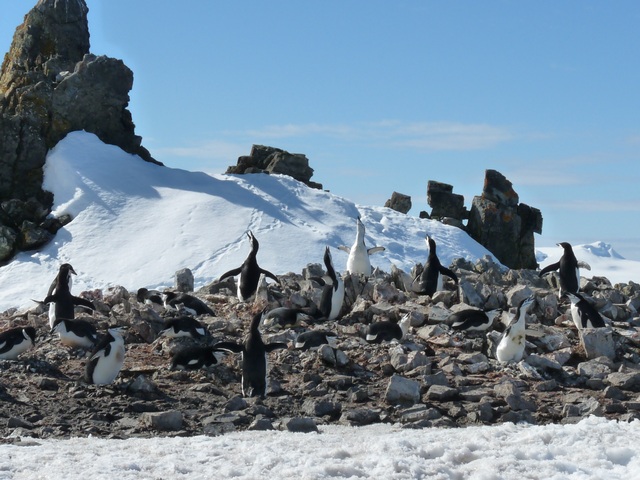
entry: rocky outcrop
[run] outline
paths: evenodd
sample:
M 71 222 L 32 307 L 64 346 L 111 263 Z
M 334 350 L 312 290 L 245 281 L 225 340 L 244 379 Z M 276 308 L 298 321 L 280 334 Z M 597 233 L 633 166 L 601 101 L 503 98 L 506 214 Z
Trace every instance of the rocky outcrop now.
M 210 334 L 203 339 L 157 337 L 164 320 L 179 313 L 137 301 L 136 295 L 121 287 L 78 294 L 92 300 L 97 309 L 92 317 L 82 316 L 103 331 L 114 323 L 127 326 L 125 364 L 115 384 L 104 386 L 87 385 L 81 381 L 87 353 L 69 350 L 49 333 L 47 314 L 39 307 L 29 313 L 0 313 L 0 321 L 8 327 L 30 325 L 37 327 L 37 345 L 15 361 L 0 361 L 1 436 L 6 442 L 26 437 L 43 438 L 96 437 L 121 438 L 166 435 L 217 435 L 240 430 L 279 430 L 315 432 L 319 425 L 334 424 L 356 426 L 385 422 L 408 428 L 473 426 L 507 422 L 550 423 L 574 423 L 591 414 L 627 422 L 640 418 L 640 342 L 637 337 L 640 284 L 612 285 L 603 278 L 581 279 L 581 290 L 604 316 L 606 328 L 576 331 L 568 303 L 560 303 L 554 288 L 532 270 L 507 270 L 486 258 L 473 263 L 458 258 L 450 267 L 459 278 L 459 290 L 450 282 L 431 298 L 403 290 L 402 282 L 379 270 L 367 280 L 350 274 L 344 277 L 347 295 L 341 317 L 334 321 L 309 320 L 291 328 L 261 327 L 264 342 L 286 342 L 290 347 L 269 353 L 269 385 L 266 399 L 242 398 L 240 356 L 231 354 L 211 368 L 188 372 L 169 370 L 171 354 L 189 345 L 242 340 L 252 315 L 264 308 L 295 307 L 314 312 L 323 287 L 313 279 L 323 275 L 321 265 L 310 265 L 300 274 L 280 275 L 281 285 L 270 284 L 253 304 L 238 303 L 234 278 L 202 288 L 194 294 L 212 306 L 216 314 L 197 317 Z M 527 317 L 527 340 L 524 360 L 504 365 L 495 359 L 495 349 L 515 304 L 532 294 L 536 300 Z M 489 332 L 458 332 L 448 325 L 450 314 L 472 307 L 504 309 Z M 371 322 L 398 319 L 409 312 L 412 326 L 400 343 L 368 344 L 362 336 Z M 310 329 L 328 330 L 337 334 L 337 345 L 301 350 L 293 347 L 297 334 Z
M 540 210 L 519 202 L 519 198 L 512 185 L 502 174 L 494 170 L 486 170 L 484 186 L 482 195 L 474 197 L 469 215 L 467 230 L 469 235 L 492 252 L 500 262 L 511 268 L 538 268 L 535 256 L 534 232 L 540 234 L 542 230 L 542 216 Z
M 314 170 L 309 166 L 309 162 L 307 158 L 304 154 L 292 154 L 281 149 L 273 147 L 253 144 L 250 155 L 239 157 L 236 165 L 228 167 L 226 174 L 270 173 L 281 174 L 290 176 L 301 182 L 313 188 L 322 189 L 322 185 L 310 180 Z
M 411 197 L 407 195 L 396 192 L 393 192 L 391 198 L 385 202 L 384 206 L 392 209 L 401 213 L 408 213 L 412 206 Z
M 0 203 L 0 245 L 0 261 L 10 258 L 16 250 L 36 248 L 53 235 L 60 222 L 44 222 L 54 199 L 49 193 L 42 190 L 43 168 L 48 150 L 71 131 L 84 130 L 95 134 L 106 143 L 113 144 L 148 161 L 155 162 L 147 150 L 141 146 L 141 138 L 135 134 L 131 115 L 127 108 L 134 75 L 120 60 L 89 54 L 88 9 L 84 0 L 39 0 L 37 4 L 25 17 L 24 23 L 17 27 L 9 52 L 5 56 L 0 73 Z
M 427 202 L 433 208 L 429 218 L 436 219 L 452 218 L 458 220 L 467 220 L 469 213 L 464 205 L 464 196 L 453 193 L 453 186 L 448 184 L 443 183 L 430 180 L 427 186 Z

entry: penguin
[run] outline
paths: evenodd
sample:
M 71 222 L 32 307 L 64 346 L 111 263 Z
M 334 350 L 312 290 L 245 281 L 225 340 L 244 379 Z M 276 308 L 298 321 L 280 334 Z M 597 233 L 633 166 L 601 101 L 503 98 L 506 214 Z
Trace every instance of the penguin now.
M 62 344 L 68 347 L 77 348 L 91 348 L 98 342 L 99 337 L 95 327 L 92 323 L 81 319 L 59 319 L 51 330 L 51 334 L 58 334 Z
M 156 290 L 149 290 L 143 287 L 138 289 L 136 297 L 138 302 L 146 304 L 152 306 L 154 309 L 159 308 L 164 308 L 164 302 L 162 297 L 162 293 Z
M 182 316 L 175 318 L 170 318 L 164 322 L 163 327 L 158 336 L 163 336 L 171 338 L 184 337 L 190 337 L 196 339 L 202 338 L 208 335 L 208 332 L 204 325 L 195 319 L 189 316 Z
M 408 313 L 403 316 L 399 322 L 385 321 L 375 322 L 369 325 L 366 333 L 365 340 L 370 343 L 378 343 L 395 341 L 401 341 L 408 332 L 410 327 L 410 314 Z
M 181 292 L 165 291 L 162 295 L 164 305 L 166 309 L 170 309 L 178 311 L 185 311 L 190 314 L 195 315 L 205 315 L 215 316 L 215 313 L 205 302 L 194 296 L 186 293 Z
M 586 328 L 601 328 L 606 326 L 602 317 L 594 306 L 578 293 L 565 292 L 571 303 L 570 311 L 571 311 L 572 318 L 578 330 L 582 330 Z
M 266 328 L 291 328 L 299 325 L 302 320 L 310 318 L 310 317 L 302 308 L 278 307 L 268 311 L 263 321 L 263 326 Z
M 294 348 L 304 350 L 318 347 L 324 344 L 329 344 L 332 348 L 336 348 L 337 335 L 333 332 L 324 330 L 311 330 L 298 334 L 294 343 Z
M 453 330 L 466 331 L 484 331 L 492 326 L 496 317 L 501 313 L 501 309 L 494 309 L 486 312 L 481 310 L 473 309 L 466 309 L 453 314 L 449 317 L 448 322 Z
M 578 262 L 570 244 L 566 242 L 556 244 L 564 249 L 563 254 L 558 262 L 548 265 L 539 272 L 539 278 L 552 271 L 559 270 L 559 282 L 560 284 L 559 293 L 560 298 L 564 292 L 575 293 L 579 292 L 580 278 L 579 266 L 590 270 L 590 266 L 583 262 Z
M 18 356 L 34 346 L 36 337 L 36 332 L 34 327 L 15 327 L 0 333 L 0 360 L 15 360 Z
M 333 265 L 331 254 L 328 245 L 325 250 L 324 261 L 328 275 L 331 280 L 331 284 L 325 284 L 323 289 L 319 307 L 320 312 L 327 320 L 335 320 L 339 315 L 343 306 L 345 290 L 344 281 L 336 272 Z
M 249 332 L 241 345 L 231 342 L 221 342 L 213 346 L 213 348 L 242 354 L 242 392 L 244 397 L 265 397 L 267 388 L 267 353 L 279 349 L 286 349 L 288 344 L 282 343 L 278 343 L 264 344 L 259 329 L 260 324 L 266 314 L 266 308 L 255 314 L 251 322 Z
M 360 274 L 366 277 L 370 276 L 372 272 L 372 268 L 369 256 L 375 253 L 380 252 L 385 250 L 386 247 L 378 246 L 367 249 L 365 243 L 365 228 L 359 216 L 356 219 L 356 237 L 354 243 L 350 248 L 345 245 L 338 247 L 349 254 L 346 267 L 349 274 Z
M 259 267 L 256 257 L 259 247 L 259 242 L 250 230 L 247 234 L 251 242 L 251 251 L 241 266 L 225 273 L 220 277 L 219 282 L 230 276 L 240 275 L 237 292 L 238 298 L 241 302 L 249 301 L 255 294 L 257 289 L 261 273 L 280 284 L 280 280 L 272 273 Z
M 427 234 L 425 240 L 429 249 L 429 253 L 428 258 L 423 269 L 413 280 L 411 287 L 414 292 L 423 295 L 433 296 L 435 292 L 443 290 L 443 280 L 442 276 L 445 275 L 453 279 L 455 284 L 458 285 L 458 279 L 455 273 L 449 269 L 441 265 L 440 261 L 436 253 L 436 241 Z
M 49 308 L 49 321 L 51 329 L 55 327 L 57 320 L 63 319 L 70 320 L 74 319 L 75 315 L 74 309 L 76 305 L 85 307 L 95 311 L 95 306 L 91 301 L 78 297 L 72 295 L 70 290 L 72 282 L 72 276 L 77 274 L 70 264 L 66 263 L 60 266 L 58 275 L 50 288 L 46 297 L 42 303 L 47 304 L 53 304 Z
M 523 300 L 518 307 L 509 325 L 505 331 L 496 349 L 496 357 L 501 363 L 505 363 L 513 361 L 518 362 L 523 358 L 525 347 L 525 327 L 527 310 L 535 302 L 535 297 L 531 296 Z
M 170 370 L 197 370 L 201 368 L 207 368 L 221 362 L 227 352 L 213 348 L 209 346 L 190 346 L 182 349 L 176 352 L 172 357 Z
M 123 365 L 125 356 L 125 346 L 121 331 L 122 327 L 112 327 L 107 330 L 107 333 L 96 346 L 92 352 L 90 357 L 86 364 L 85 371 L 85 382 L 98 385 L 104 385 L 112 383 L 119 373 Z

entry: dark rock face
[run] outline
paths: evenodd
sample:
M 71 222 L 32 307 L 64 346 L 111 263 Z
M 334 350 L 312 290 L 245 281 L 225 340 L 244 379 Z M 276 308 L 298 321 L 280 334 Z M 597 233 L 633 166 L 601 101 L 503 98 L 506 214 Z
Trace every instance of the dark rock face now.
M 119 146 L 124 150 L 156 163 L 135 134 L 131 115 L 127 108 L 134 75 L 120 60 L 89 54 L 89 32 L 87 18 L 88 9 L 84 0 L 39 0 L 37 4 L 25 17 L 24 23 L 17 27 L 9 52 L 5 55 L 0 72 L 0 199 L 3 203 L 0 220 L 4 226 L 0 242 L 7 245 L 0 252 L 0 261 L 10 258 L 17 249 L 35 248 L 51 237 L 41 231 L 46 230 L 52 235 L 54 223 L 45 228 L 42 224 L 49 212 L 53 201 L 51 194 L 42 190 L 43 168 L 47 152 L 71 131 L 84 130 L 96 134 L 102 141 Z M 28 203 L 37 203 L 38 215 L 32 216 L 33 208 L 21 209 L 12 208 L 12 213 L 6 212 L 6 201 L 15 199 Z
M 535 258 L 534 242 L 533 233 L 542 233 L 542 216 L 540 210 L 536 209 L 525 204 L 518 204 L 519 198 L 512 186 L 511 182 L 498 172 L 494 170 L 487 170 L 482 196 L 474 196 L 467 226 L 469 235 L 492 252 L 503 264 L 511 268 L 524 268 L 533 269 L 538 267 Z
M 283 150 L 278 148 L 260 145 L 253 145 L 250 156 L 242 156 L 238 158 L 237 165 L 228 167 L 226 174 L 269 173 L 273 173 L 287 175 L 313 188 L 321 189 L 322 185 L 310 180 L 314 170 L 309 166 L 309 162 L 306 156 L 302 154 L 292 154 Z
M 401 213 L 408 213 L 412 206 L 411 197 L 397 192 L 393 192 L 391 198 L 385 202 L 384 206 L 392 209 Z
M 428 203 L 432 208 L 430 218 L 439 219 L 447 217 L 463 220 L 468 218 L 469 213 L 464 206 L 464 196 L 453 193 L 453 186 L 443 183 L 429 180 L 427 188 L 427 199 Z

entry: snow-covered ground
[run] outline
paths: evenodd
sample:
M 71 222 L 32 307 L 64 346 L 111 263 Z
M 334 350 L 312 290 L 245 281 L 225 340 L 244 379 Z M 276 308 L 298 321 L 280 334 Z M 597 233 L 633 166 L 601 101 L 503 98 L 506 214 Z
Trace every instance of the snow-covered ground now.
M 89 133 L 70 133 L 49 155 L 45 170 L 45 187 L 55 194 L 55 214 L 70 213 L 75 219 L 58 233 L 54 241 L 40 251 L 23 253 L 0 269 L 0 309 L 33 307 L 32 299 L 43 299 L 61 263 L 70 262 L 78 273 L 73 292 L 122 284 L 132 291 L 140 287 L 172 286 L 175 271 L 187 267 L 193 271 L 197 286 L 205 285 L 242 262 L 249 250 L 246 230 L 252 230 L 260 242 L 259 264 L 277 274 L 300 271 L 309 263 L 321 263 L 325 245 L 331 246 L 337 269 L 344 269 L 347 255 L 336 248 L 354 242 L 356 216 L 360 214 L 367 228 L 367 245 L 385 245 L 386 251 L 372 256 L 372 263 L 388 272 L 392 264 L 407 271 L 426 258 L 425 233 L 436 238 L 440 260 L 446 265 L 459 256 L 473 261 L 489 253 L 458 228 L 393 212 L 387 208 L 362 206 L 323 191 L 312 190 L 287 177 L 259 175 L 215 176 L 155 166 L 105 144 Z M 505 425 L 459 429 L 403 430 L 389 424 L 362 428 L 321 427 L 321 434 L 297 434 L 281 432 L 244 432 L 215 437 L 131 439 L 127 440 L 84 439 L 27 441 L 21 445 L 0 445 L 0 479 L 152 479 L 267 478 L 486 479 L 536 478 L 545 479 L 640 479 L 640 422 L 624 424 L 591 417 L 575 425 L 524 426 Z M 614 282 L 640 281 L 640 263 L 621 259 L 608 244 L 598 242 L 574 247 L 577 258 L 592 265 L 584 276 L 606 276 Z M 538 259 L 543 266 L 558 260 L 563 250 L 559 247 L 540 249 Z

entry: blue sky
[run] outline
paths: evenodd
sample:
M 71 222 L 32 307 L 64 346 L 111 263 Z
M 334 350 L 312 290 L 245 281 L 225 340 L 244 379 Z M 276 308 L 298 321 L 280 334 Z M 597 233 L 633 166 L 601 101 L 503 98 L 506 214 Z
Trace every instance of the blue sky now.
M 542 210 L 544 219 L 543 234 L 535 237 L 537 244 L 609 242 L 624 257 L 640 260 L 640 46 L 637 27 L 640 23 L 639 2 L 554 1 L 329 1 L 317 2 L 88 0 L 92 53 L 121 58 L 135 72 L 130 108 L 139 134 L 154 157 L 172 167 L 222 173 L 256 142 L 307 155 L 315 171 L 313 179 L 329 190 L 363 204 L 382 205 L 394 190 L 412 196 L 412 215 L 431 210 L 426 201 L 426 185 L 430 179 L 452 184 L 469 208 L 473 196 L 481 193 L 486 168 L 496 169 L 512 181 L 521 201 Z M 7 51 L 14 31 L 36 0 L 4 1 L 0 27 L 0 43 Z

